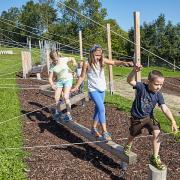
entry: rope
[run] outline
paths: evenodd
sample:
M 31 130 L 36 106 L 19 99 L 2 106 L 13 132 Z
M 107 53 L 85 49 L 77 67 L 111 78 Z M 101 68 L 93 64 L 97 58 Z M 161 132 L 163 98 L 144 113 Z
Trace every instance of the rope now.
M 2 33 L 0 33 L 1 34 L 12 41 L 24 48 L 27 48 L 27 46 L 24 46 L 15 41 Z
M 30 88 L 16 87 L 0 87 L 0 89 L 12 89 L 12 90 L 16 89 L 29 90 L 39 90 L 41 88 Z
M 66 5 L 60 1 L 57 2 L 64 6 L 70 9 L 75 12 L 81 16 L 82 16 L 87 19 L 104 28 L 106 28 L 106 27 L 96 21 L 95 21 L 92 19 L 84 15 L 72 8 Z M 142 47 L 140 48 L 142 49 L 157 57 L 162 60 L 166 62 L 174 67 L 177 67 L 175 68 L 180 69 L 180 67 L 176 66 L 173 66 L 175 65 L 171 63 L 163 58 L 161 58 L 161 57 L 146 49 Z M 117 35 L 127 41 L 135 45 L 136 45 L 134 42 L 128 39 L 112 30 L 110 30 L 111 32 Z
M 64 147 L 65 146 L 79 145 L 90 144 L 94 144 L 98 143 L 107 142 L 107 140 L 100 140 L 96 141 L 89 141 L 81 142 L 77 143 L 79 142 L 71 143 L 62 144 L 48 145 L 42 145 L 32 146 L 16 147 L 12 147 L 0 148 L 0 151 L 9 150 L 13 150 L 28 149 L 44 148 Z M 147 135 L 145 136 L 139 136 L 134 138 L 134 139 L 147 138 L 154 136 L 152 135 Z M 169 132 L 171 133 L 164 133 L 161 135 L 165 135 L 174 134 L 174 132 Z M 121 139 L 116 139 L 117 141 L 122 140 L 126 140 L 129 138 L 119 138 Z
M 27 30 L 14 25 L 8 23 L 3 21 L 0 19 L 0 21 L 7 24 L 22 30 L 32 34 L 38 37 L 29 36 L 35 38 L 39 40 L 41 38 L 46 39 L 44 40 L 49 40 L 53 42 L 58 43 L 65 46 L 69 47 L 75 50 L 79 50 L 77 49 L 67 45 L 65 45 L 61 43 L 50 39 L 43 36 L 39 36 L 36 34 L 32 32 Z
M 45 148 L 60 147 L 69 146 L 76 145 L 91 144 L 98 143 L 107 142 L 107 140 L 100 140 L 102 141 L 98 140 L 100 141 L 90 141 L 78 143 L 69 143 L 65 144 L 53 145 L 46 145 L 32 146 L 16 147 L 18 148 L 14 147 L 10 147 L 1 149 L 3 148 L 1 148 L 0 151 L 5 150 L 13 150 L 26 149 L 30 149 L 41 148 Z
M 40 108 L 36 110 L 23 114 L 19 116 L 17 116 L 13 118 L 9 119 L 5 121 L 0 122 L 0 124 L 4 124 L 5 123 L 13 120 L 24 116 L 27 115 L 28 115 L 35 112 L 46 108 L 52 106 L 56 104 L 57 103 L 52 103 L 54 104 L 51 104 L 42 108 Z
M 52 33 L 46 32 L 47 34 L 51 35 L 55 36 L 54 35 L 58 37 L 64 38 L 68 40 L 72 41 L 72 40 L 73 39 L 70 39 L 64 36 L 62 36 L 58 34 L 59 35 Z M 29 26 L 21 23 L 19 24 L 26 27 L 36 30 L 38 30 L 39 32 L 40 29 Z M 2 19 L 8 21 L 12 23 L 14 23 L 14 22 L 8 19 L 7 19 L 0 17 L 0 19 Z M 73 40 L 75 43 L 76 42 L 80 42 L 78 40 Z M 24 35 L 27 36 L 29 35 Z M 43 33 L 43 30 L 42 31 Z

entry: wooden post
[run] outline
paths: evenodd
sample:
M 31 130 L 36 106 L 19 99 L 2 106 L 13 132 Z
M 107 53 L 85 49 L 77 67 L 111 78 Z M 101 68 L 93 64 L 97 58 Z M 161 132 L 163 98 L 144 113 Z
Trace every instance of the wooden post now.
M 133 43 L 135 43 L 134 47 L 135 51 L 135 63 L 141 64 L 141 56 L 140 41 L 140 12 L 134 12 L 134 38 L 135 42 Z M 136 81 L 141 81 L 141 72 L 137 72 L 136 75 Z
M 80 60 L 83 60 L 83 55 L 82 42 L 82 31 L 79 31 L 79 36 L 80 50 Z
M 153 166 L 149 164 L 149 169 L 148 180 L 166 180 L 167 172 L 167 167 L 163 170 L 159 170 Z
M 32 52 L 31 41 L 31 37 L 27 37 L 27 43 L 29 48 L 29 52 L 27 56 L 28 56 L 28 70 L 31 70 L 32 68 L 32 54 L 31 56 Z
M 112 55 L 111 40 L 110 25 L 108 22 L 107 26 L 107 30 L 108 44 L 108 54 L 109 60 L 112 60 Z M 109 86 L 110 94 L 112 95 L 114 90 L 113 79 L 113 74 L 112 65 L 109 65 Z
M 175 63 L 175 59 L 174 62 L 174 69 L 173 67 L 174 71 L 175 73 L 176 68 Z
M 46 62 L 48 74 L 49 75 L 50 61 L 49 52 L 50 54 L 49 49 L 46 49 Z
M 25 56 L 25 52 L 23 51 L 21 51 L 22 62 L 23 74 L 23 78 L 27 79 L 26 78 L 27 71 L 26 67 L 25 58 L 26 60 Z
M 148 56 L 148 69 L 149 67 L 149 54 Z
M 29 51 L 21 51 L 22 61 L 23 74 L 23 78 L 26 78 L 28 73 L 32 70 L 31 55 Z
M 38 80 L 41 80 L 41 74 L 39 73 L 36 74 Z

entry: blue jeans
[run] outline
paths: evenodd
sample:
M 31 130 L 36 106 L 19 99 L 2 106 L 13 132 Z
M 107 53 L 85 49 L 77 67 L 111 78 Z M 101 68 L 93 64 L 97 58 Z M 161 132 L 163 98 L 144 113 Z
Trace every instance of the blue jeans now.
M 105 110 L 104 102 L 105 96 L 105 92 L 103 91 L 104 92 L 96 91 L 91 91 L 93 92 L 89 92 L 89 94 L 91 98 L 95 104 L 95 111 L 93 116 L 93 120 L 97 121 L 99 121 L 97 122 L 101 124 L 106 123 Z

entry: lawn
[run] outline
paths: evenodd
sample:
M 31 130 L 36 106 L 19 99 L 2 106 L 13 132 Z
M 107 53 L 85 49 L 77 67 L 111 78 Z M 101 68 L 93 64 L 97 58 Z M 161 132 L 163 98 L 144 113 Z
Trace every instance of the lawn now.
M 27 179 L 27 176 L 24 170 L 26 169 L 26 164 L 24 163 L 24 159 L 26 155 L 25 151 L 21 149 L 13 150 L 9 150 L 6 148 L 13 147 L 23 147 L 22 116 L 20 118 L 21 112 L 21 106 L 19 101 L 18 94 L 21 91 L 17 88 L 16 81 L 16 73 L 22 69 L 21 60 L 21 48 L 2 48 L 1 46 L 0 50 L 13 50 L 14 55 L 9 55 L 5 54 L 0 56 L 0 89 L 1 87 L 0 96 L 0 118 L 1 116 L 0 123 L 0 180 L 9 179 L 7 180 L 16 179 Z M 32 55 L 36 63 L 38 59 L 39 54 L 38 54 L 37 50 L 33 50 Z

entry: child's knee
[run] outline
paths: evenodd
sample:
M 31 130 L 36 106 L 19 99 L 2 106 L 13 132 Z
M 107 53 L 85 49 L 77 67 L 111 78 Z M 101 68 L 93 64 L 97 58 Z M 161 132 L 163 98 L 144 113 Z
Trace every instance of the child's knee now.
M 155 140 L 159 142 L 160 142 L 160 138 L 159 140 L 160 134 L 160 130 L 154 130 L 153 133 L 153 140 Z
M 64 94 L 64 97 L 65 101 L 69 101 L 69 94 Z

